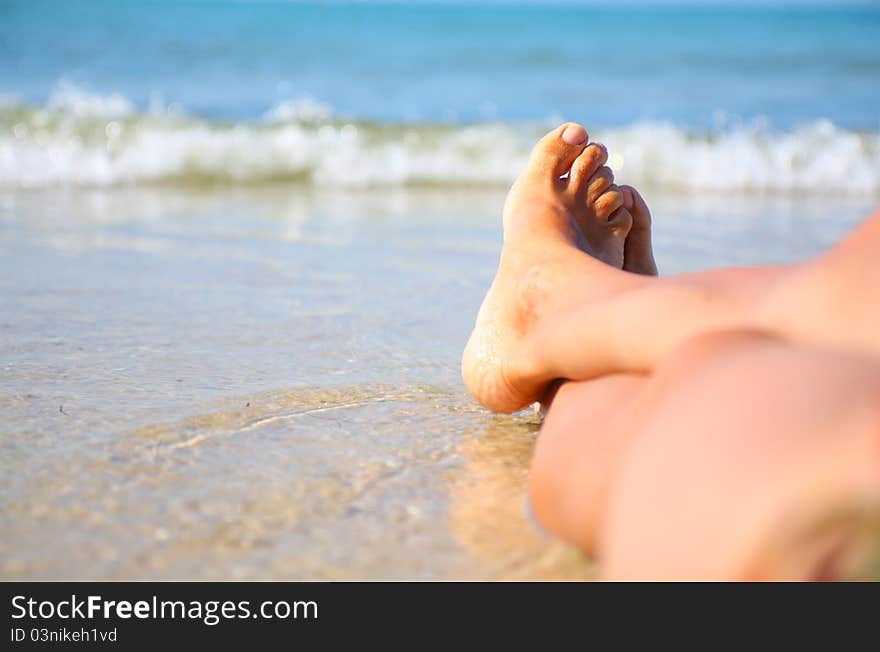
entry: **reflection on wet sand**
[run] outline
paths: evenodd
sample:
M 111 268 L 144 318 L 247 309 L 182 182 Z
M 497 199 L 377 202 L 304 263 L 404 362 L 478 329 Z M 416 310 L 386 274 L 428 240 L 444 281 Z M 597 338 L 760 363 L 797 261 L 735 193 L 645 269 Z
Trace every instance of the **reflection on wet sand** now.
M 588 576 L 588 566 L 572 552 L 537 535 L 524 518 L 522 493 L 535 426 L 530 420 L 494 418 L 472 405 L 459 388 L 370 386 L 293 390 L 255 395 L 224 402 L 198 415 L 175 422 L 134 428 L 91 450 L 74 463 L 58 458 L 31 482 L 31 491 L 5 503 L 2 515 L 8 537 L 0 545 L 0 572 L 4 578 L 152 578 L 417 579 L 456 578 L 549 579 Z
M 492 569 L 493 579 L 514 580 L 566 580 L 593 579 L 593 566 L 575 549 L 550 539 L 547 535 L 539 531 L 528 515 L 526 488 L 529 465 L 538 428 L 537 418 L 517 418 L 496 416 L 480 431 L 464 438 L 460 448 L 463 464 L 455 473 L 450 486 L 452 531 L 469 552 Z

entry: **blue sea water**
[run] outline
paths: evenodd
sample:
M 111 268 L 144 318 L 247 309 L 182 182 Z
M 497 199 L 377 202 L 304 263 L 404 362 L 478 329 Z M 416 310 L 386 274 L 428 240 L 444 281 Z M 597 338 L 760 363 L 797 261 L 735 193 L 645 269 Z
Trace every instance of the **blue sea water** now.
M 370 171 L 352 183 L 493 183 L 510 179 L 532 139 L 555 120 L 578 119 L 623 151 L 628 146 L 635 176 L 643 183 L 669 184 L 685 175 L 691 188 L 804 190 L 823 174 L 852 192 L 880 192 L 880 7 L 629 6 L 480 3 L 404 4 L 221 0 L 147 2 L 142 0 L 43 2 L 7 0 L 0 5 L 0 146 L 7 152 L 0 164 L 0 185 L 104 184 L 197 177 L 244 181 L 269 177 L 319 181 L 326 173 L 320 151 L 331 142 Z M 812 158 L 815 144 L 829 147 L 839 173 Z M 108 141 L 95 143 L 102 130 L 86 118 L 127 118 L 103 131 Z M 144 161 L 142 151 L 149 145 L 166 163 Z M 693 169 L 678 169 L 676 159 L 701 160 Z M 486 139 L 467 128 L 492 123 Z M 505 143 L 493 156 L 483 151 L 499 140 Z M 251 147 L 240 141 L 241 130 L 249 130 Z M 658 169 L 675 170 L 668 179 Z

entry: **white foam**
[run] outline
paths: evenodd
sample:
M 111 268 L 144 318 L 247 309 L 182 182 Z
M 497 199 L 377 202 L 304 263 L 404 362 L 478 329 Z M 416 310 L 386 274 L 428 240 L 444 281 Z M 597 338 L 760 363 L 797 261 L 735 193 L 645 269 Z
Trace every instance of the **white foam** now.
M 880 192 L 880 135 L 850 132 L 837 127 L 828 121 L 818 121 L 787 132 L 775 132 L 760 123 L 741 126 L 708 134 L 691 134 L 667 124 L 646 123 L 608 132 L 603 137 L 611 152 L 620 177 L 640 183 L 691 191 L 760 191 L 874 194 Z
M 111 118 L 129 115 L 134 112 L 134 106 L 128 99 L 121 95 L 116 93 L 105 95 L 88 92 L 68 81 L 61 81 L 56 86 L 48 99 L 46 108 L 52 111 L 64 112 L 78 118 L 91 117 L 102 117 Z
M 526 163 L 530 146 L 550 125 L 517 125 L 491 123 L 469 126 L 417 125 L 384 125 L 335 119 L 330 108 L 310 98 L 281 104 L 266 114 L 262 121 L 237 123 L 211 122 L 168 110 L 138 113 L 126 98 L 116 95 L 103 96 L 86 93 L 70 85 L 60 85 L 45 107 L 27 107 L 14 103 L 0 106 L 0 187 L 101 186 L 167 181 L 184 184 L 200 181 L 243 184 L 279 180 L 343 188 L 419 184 L 450 185 L 509 185 Z M 608 145 L 619 181 L 641 185 L 653 185 L 688 192 L 807 192 L 880 196 L 880 134 L 850 132 L 824 120 L 787 131 L 774 131 L 761 122 L 695 134 L 667 123 L 643 123 L 593 134 Z
M 264 114 L 264 120 L 271 123 L 299 121 L 311 121 L 328 120 L 333 116 L 332 108 L 328 105 L 310 97 L 304 97 L 292 100 L 286 100 L 277 104 Z

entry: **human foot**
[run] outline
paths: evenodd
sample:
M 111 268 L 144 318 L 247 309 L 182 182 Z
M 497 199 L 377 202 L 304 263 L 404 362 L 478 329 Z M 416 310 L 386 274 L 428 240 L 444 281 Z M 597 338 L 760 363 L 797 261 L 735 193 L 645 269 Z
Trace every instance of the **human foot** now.
M 588 135 L 581 125 L 567 123 L 549 133 L 535 146 L 526 169 L 510 190 L 504 208 L 504 245 L 497 275 L 480 309 L 475 327 L 463 354 L 462 373 L 465 384 L 473 396 L 486 407 L 499 412 L 513 412 L 539 399 L 544 386 L 552 379 L 542 375 L 529 337 L 538 323 L 564 311 L 566 301 L 576 290 L 583 296 L 583 278 L 589 278 L 601 292 L 609 290 L 605 275 L 613 267 L 621 269 L 624 263 L 625 241 L 632 225 L 632 217 L 624 207 L 624 195 L 613 183 L 613 173 L 604 165 L 607 155 L 602 145 L 588 145 Z
M 625 185 L 620 187 L 624 200 L 624 206 L 632 216 L 632 226 L 626 239 L 623 269 L 638 274 L 656 276 L 658 272 L 654 258 L 651 231 L 652 223 L 651 215 L 646 203 L 636 189 L 631 186 Z

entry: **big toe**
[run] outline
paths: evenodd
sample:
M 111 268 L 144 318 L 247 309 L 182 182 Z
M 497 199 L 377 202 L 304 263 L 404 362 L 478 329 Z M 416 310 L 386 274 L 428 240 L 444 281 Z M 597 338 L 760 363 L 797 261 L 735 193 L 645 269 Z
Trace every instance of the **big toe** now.
M 588 135 L 584 127 L 576 123 L 565 123 L 544 136 L 535 146 L 530 157 L 529 170 L 550 180 L 557 179 L 570 171 L 571 166 L 587 145 Z

